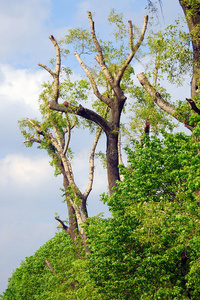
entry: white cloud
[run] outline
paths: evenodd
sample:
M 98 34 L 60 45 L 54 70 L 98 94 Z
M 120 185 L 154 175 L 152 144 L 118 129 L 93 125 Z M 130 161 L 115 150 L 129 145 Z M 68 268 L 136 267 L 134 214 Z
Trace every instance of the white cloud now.
M 22 155 L 13 154 L 9 154 L 4 158 L 0 160 L 0 181 L 1 185 L 6 186 L 12 186 L 13 184 L 22 185 L 33 185 L 35 186 L 48 178 L 53 174 L 49 171 L 50 167 L 48 162 L 48 158 L 39 157 L 29 158 Z
M 38 109 L 38 97 L 41 91 L 41 85 L 45 80 L 49 79 L 49 74 L 43 70 L 34 71 L 27 69 L 15 69 L 11 66 L 6 64 L 0 64 L 0 99 L 8 102 L 9 100 L 17 102 L 22 102 L 27 105 L 36 110 Z

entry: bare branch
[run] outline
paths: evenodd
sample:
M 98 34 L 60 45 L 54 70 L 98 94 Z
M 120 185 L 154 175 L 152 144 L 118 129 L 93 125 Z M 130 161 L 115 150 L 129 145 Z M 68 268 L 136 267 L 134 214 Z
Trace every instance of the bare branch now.
M 93 89 L 94 93 L 98 99 L 99 99 L 105 103 L 110 107 L 111 107 L 112 103 L 111 99 L 109 99 L 109 98 L 102 95 L 99 91 L 96 84 L 94 79 L 90 72 L 86 66 L 83 62 L 78 53 L 76 51 L 74 54 L 82 68 L 86 74 L 88 78 L 89 79 Z
M 57 42 L 53 36 L 54 35 L 50 35 L 49 38 L 52 42 L 54 46 L 56 53 L 56 62 L 55 73 L 58 77 L 60 73 L 61 62 L 60 49 L 57 43 Z
M 140 83 L 145 89 L 152 98 L 153 101 L 163 110 L 171 115 L 178 120 L 178 115 L 175 107 L 162 98 L 162 97 L 159 92 L 156 91 L 154 87 L 150 84 L 147 78 L 144 73 L 141 73 L 137 75 L 137 77 Z
M 119 130 L 118 141 L 118 148 L 119 162 L 120 165 L 123 165 L 122 157 L 121 150 L 121 133 Z
M 88 12 L 88 17 L 90 25 L 91 33 L 93 41 L 98 53 L 99 54 L 95 56 L 95 58 L 99 64 L 103 72 L 110 84 L 113 89 L 114 91 L 115 89 L 115 82 L 113 77 L 110 72 L 106 66 L 105 62 L 104 61 L 103 52 L 102 54 L 102 49 L 97 39 L 94 27 L 94 21 L 93 21 L 91 12 Z
M 93 144 L 90 151 L 89 166 L 89 175 L 88 184 L 84 194 L 83 195 L 86 200 L 88 196 L 92 189 L 92 187 L 94 176 L 94 157 L 97 144 L 99 140 L 100 136 L 102 132 L 102 128 L 100 128 L 97 132 L 97 133 L 94 140 Z M 110 108 L 106 107 L 104 118 L 106 118 L 107 115 L 109 111 L 109 109 Z
M 50 75 L 54 76 L 54 72 L 49 68 L 45 65 L 41 63 L 38 63 L 38 65 L 46 70 L 50 73 Z
M 140 36 L 136 45 L 134 47 L 133 42 L 133 38 L 132 23 L 133 22 L 129 21 L 129 27 L 130 45 L 131 51 L 125 62 L 122 66 L 116 78 L 116 83 L 119 85 L 125 71 L 127 67 L 130 63 L 134 56 L 138 50 L 144 38 L 145 33 L 147 28 L 148 19 L 148 15 L 145 15 L 144 19 L 143 26 Z
M 68 228 L 68 226 L 64 224 L 65 223 L 58 218 L 56 216 L 55 218 L 61 225 L 63 230 L 67 232 Z
M 65 156 L 68 149 L 71 136 L 71 128 L 69 119 L 67 113 L 66 115 L 67 122 L 68 124 L 68 128 L 67 132 L 68 132 L 67 140 L 65 144 L 64 151 L 63 149 L 63 153 Z
M 96 147 L 99 139 L 102 132 L 102 128 L 100 128 L 97 133 L 94 140 L 93 144 L 90 151 L 89 166 L 90 164 L 89 171 L 89 178 L 87 187 L 83 196 L 85 197 L 83 198 L 87 198 L 89 195 L 92 189 L 92 187 L 94 176 L 94 156 Z
M 23 143 L 33 142 L 40 143 L 42 142 L 40 141 L 42 140 L 38 139 L 32 137 L 27 140 L 23 141 Z
M 44 65 L 40 63 L 38 65 L 42 67 L 49 72 L 52 76 L 54 80 L 53 91 L 53 97 L 52 101 L 58 102 L 59 94 L 59 77 L 60 73 L 61 63 L 60 49 L 53 35 L 52 34 L 49 38 L 53 44 L 56 52 L 56 64 L 55 71 L 53 71 L 45 65 Z

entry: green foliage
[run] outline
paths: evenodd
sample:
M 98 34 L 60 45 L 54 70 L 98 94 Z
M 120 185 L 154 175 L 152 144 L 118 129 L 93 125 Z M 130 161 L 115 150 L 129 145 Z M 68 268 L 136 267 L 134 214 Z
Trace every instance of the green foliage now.
M 162 110 L 160 110 L 156 104 L 152 101 L 152 97 L 144 91 L 142 87 L 132 85 L 129 91 L 131 95 L 135 100 L 134 104 L 129 105 L 129 110 L 131 114 L 129 118 L 130 121 L 128 131 L 129 129 L 129 136 L 132 136 L 132 133 L 141 135 L 142 134 L 145 122 L 149 121 L 151 125 L 151 133 L 155 135 L 159 134 L 161 130 L 166 129 L 172 131 L 175 126 L 172 117 Z M 158 84 L 157 89 L 165 100 L 170 101 L 170 95 L 166 93 L 166 91 Z
M 95 51 L 95 50 L 90 33 L 88 30 L 78 27 L 78 28 L 73 29 L 69 29 L 67 34 L 64 39 L 61 40 L 60 43 L 62 46 L 66 44 L 72 44 L 73 42 L 74 49 L 73 47 L 73 51 L 76 51 L 81 54 L 89 54 Z
M 75 245 L 64 231 L 56 234 L 54 238 L 50 240 L 37 251 L 34 255 L 27 258 L 21 264 L 20 268 L 17 268 L 10 279 L 6 290 L 3 295 L 2 299 L 7 300 L 47 299 L 50 300 L 83 299 L 87 300 L 92 294 L 93 287 L 90 283 L 84 270 L 85 263 L 84 256 L 84 252 L 81 245 L 78 240 Z M 46 265 L 45 260 L 49 261 L 54 271 L 50 270 Z
M 109 197 L 103 194 L 102 198 L 109 206 L 113 216 L 111 219 L 105 220 L 98 218 L 91 219 L 88 233 L 90 237 L 92 254 L 90 258 L 90 272 L 97 288 L 97 293 L 102 293 L 104 299 L 198 299 L 200 295 L 199 283 L 200 267 L 199 261 L 200 251 L 200 206 L 199 202 L 200 176 L 199 168 L 200 162 L 200 156 L 199 152 L 200 144 L 197 138 L 189 137 L 182 134 L 175 135 L 163 133 L 164 139 L 153 138 L 152 141 L 143 136 L 143 145 L 134 141 L 134 151 L 127 147 L 129 168 L 121 167 L 121 172 L 124 176 L 124 181 L 118 183 L 114 193 Z
M 153 55 L 155 61 L 156 56 L 156 66 L 160 71 L 162 75 L 166 74 L 169 81 L 174 84 L 182 85 L 184 81 L 183 80 L 185 74 L 191 74 L 192 70 L 192 52 L 190 48 L 190 35 L 183 30 L 183 25 L 180 24 L 180 20 L 177 20 L 174 25 L 170 25 L 166 27 L 164 31 L 160 31 L 153 33 L 148 36 L 148 45 L 150 49 L 150 55 Z

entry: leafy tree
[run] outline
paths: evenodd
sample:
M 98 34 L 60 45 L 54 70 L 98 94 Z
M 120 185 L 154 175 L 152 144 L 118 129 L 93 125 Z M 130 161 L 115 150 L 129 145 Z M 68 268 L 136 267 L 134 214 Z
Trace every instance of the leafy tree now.
M 119 130 L 121 113 L 126 99 L 124 92 L 132 82 L 130 77 L 133 71 L 129 65 L 140 46 L 144 37 L 147 24 L 147 16 L 145 16 L 143 28 L 135 47 L 133 43 L 134 34 L 132 24 L 129 20 L 129 33 L 126 32 L 125 26 L 122 21 L 122 15 L 117 15 L 113 10 L 109 17 L 109 23 L 115 23 L 117 30 L 114 34 L 116 40 L 122 40 L 124 32 L 129 35 L 130 43 L 129 55 L 127 56 L 126 49 L 120 45 L 119 50 L 110 43 L 103 43 L 103 48 L 98 41 L 95 32 L 91 13 L 87 13 L 90 23 L 91 33 L 81 29 L 70 30 L 65 39 L 69 45 L 72 42 L 78 45 L 75 55 L 88 77 L 89 81 L 81 79 L 81 80 L 72 81 L 70 77 L 72 73 L 69 68 L 61 68 L 61 58 L 60 47 L 52 35 L 50 38 L 56 50 L 56 61 L 52 61 L 55 66 L 55 72 L 45 65 L 39 64 L 53 76 L 53 83 L 45 83 L 43 86 L 43 91 L 40 97 L 40 110 L 42 117 L 42 121 L 26 119 L 19 122 L 21 131 L 25 138 L 25 142 L 27 146 L 31 146 L 35 143 L 39 144 L 39 148 L 46 150 L 52 160 L 51 163 L 55 168 L 55 174 L 63 174 L 63 181 L 64 193 L 68 208 L 69 222 L 69 227 L 57 216 L 56 218 L 60 223 L 62 227 L 71 237 L 74 241 L 80 235 L 83 241 L 86 252 L 89 252 L 87 245 L 85 231 L 83 225 L 86 221 L 88 216 L 87 209 L 87 200 L 92 188 L 94 173 L 94 156 L 97 144 L 102 131 L 105 131 L 107 138 L 107 163 L 109 188 L 110 194 L 117 178 L 119 180 L 119 173 L 118 166 L 120 153 L 119 138 Z M 70 142 L 72 130 L 80 126 L 88 127 L 92 130 L 97 130 L 96 136 L 90 154 L 90 165 L 88 185 L 83 194 L 75 183 L 70 157 L 72 153 L 70 147 Z M 77 51 L 81 53 L 90 52 L 97 52 L 96 59 L 100 65 L 100 69 L 96 68 L 92 70 L 86 67 Z M 85 108 L 80 104 L 87 101 L 90 90 L 89 83 L 91 84 L 93 92 L 98 99 L 93 102 L 93 110 Z M 101 94 L 94 78 L 96 77 L 99 86 L 106 86 L 106 92 Z M 62 49 L 62 53 L 67 53 L 67 50 Z M 57 103 L 60 99 L 64 104 Z M 97 129 L 94 124 L 98 125 Z M 80 116 L 83 117 L 81 121 Z
M 81 192 L 76 183 L 74 177 L 71 162 L 72 151 L 70 147 L 70 143 L 73 129 L 80 126 L 85 126 L 88 124 L 85 124 L 72 115 L 71 119 L 67 112 L 65 114 L 50 110 L 47 103 L 49 98 L 53 93 L 51 84 L 45 83 L 43 86 L 43 91 L 40 97 L 40 110 L 42 118 L 42 121 L 30 119 L 24 119 L 19 122 L 21 131 L 25 139 L 24 143 L 30 148 L 34 143 L 39 144 L 39 148 L 46 150 L 51 159 L 51 164 L 55 169 L 55 175 L 62 174 L 63 178 L 63 189 L 65 200 L 67 204 L 69 221 L 69 226 L 68 226 L 56 216 L 56 218 L 60 223 L 64 231 L 66 231 L 71 237 L 73 241 L 80 235 L 84 244 L 86 252 L 88 251 L 85 232 L 82 226 L 86 221 L 88 216 L 87 207 L 87 200 L 92 188 L 94 176 L 94 156 L 97 144 L 101 134 L 101 129 L 98 129 L 90 152 L 89 161 L 89 169 L 88 184 L 84 193 Z M 75 104 L 78 101 L 87 101 L 88 83 L 83 80 L 72 82 L 68 76 L 60 87 L 59 92 L 63 99 L 69 99 Z M 106 117 L 107 111 L 104 116 Z
M 90 247 L 92 252 L 89 258 L 91 278 L 95 281 L 97 292 L 102 293 L 104 299 L 198 299 L 200 295 L 199 283 L 200 267 L 199 263 L 200 247 L 200 225 L 199 221 L 200 207 L 199 203 L 200 177 L 199 167 L 200 163 L 199 142 L 196 138 L 180 134 L 175 135 L 163 133 L 164 139 L 153 138 L 143 137 L 143 143 L 134 142 L 134 151 L 127 147 L 129 167 L 122 167 L 122 172 L 124 176 L 124 181 L 118 182 L 114 193 L 110 196 L 103 195 L 102 200 L 107 203 L 112 213 L 112 218 L 105 220 L 98 217 L 91 218 L 88 233 L 91 243 Z

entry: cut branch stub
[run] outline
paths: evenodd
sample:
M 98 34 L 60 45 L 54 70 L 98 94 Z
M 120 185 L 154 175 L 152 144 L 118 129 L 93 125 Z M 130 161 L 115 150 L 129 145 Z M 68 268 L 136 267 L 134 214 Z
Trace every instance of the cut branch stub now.
M 148 15 L 145 15 L 144 19 L 143 26 L 140 36 L 136 45 L 134 47 L 133 40 L 133 36 L 132 23 L 130 20 L 128 21 L 129 25 L 129 30 L 130 48 L 131 50 L 129 55 L 126 59 L 125 63 L 122 65 L 120 70 L 118 74 L 117 73 L 116 82 L 119 87 L 120 81 L 121 81 L 125 71 L 127 67 L 130 63 L 141 45 L 142 42 L 144 38 L 147 27 L 148 19 Z
M 196 112 L 199 116 L 200 114 L 200 109 L 197 107 L 195 102 L 191 99 L 186 98 L 186 99 L 190 105 L 193 111 Z

